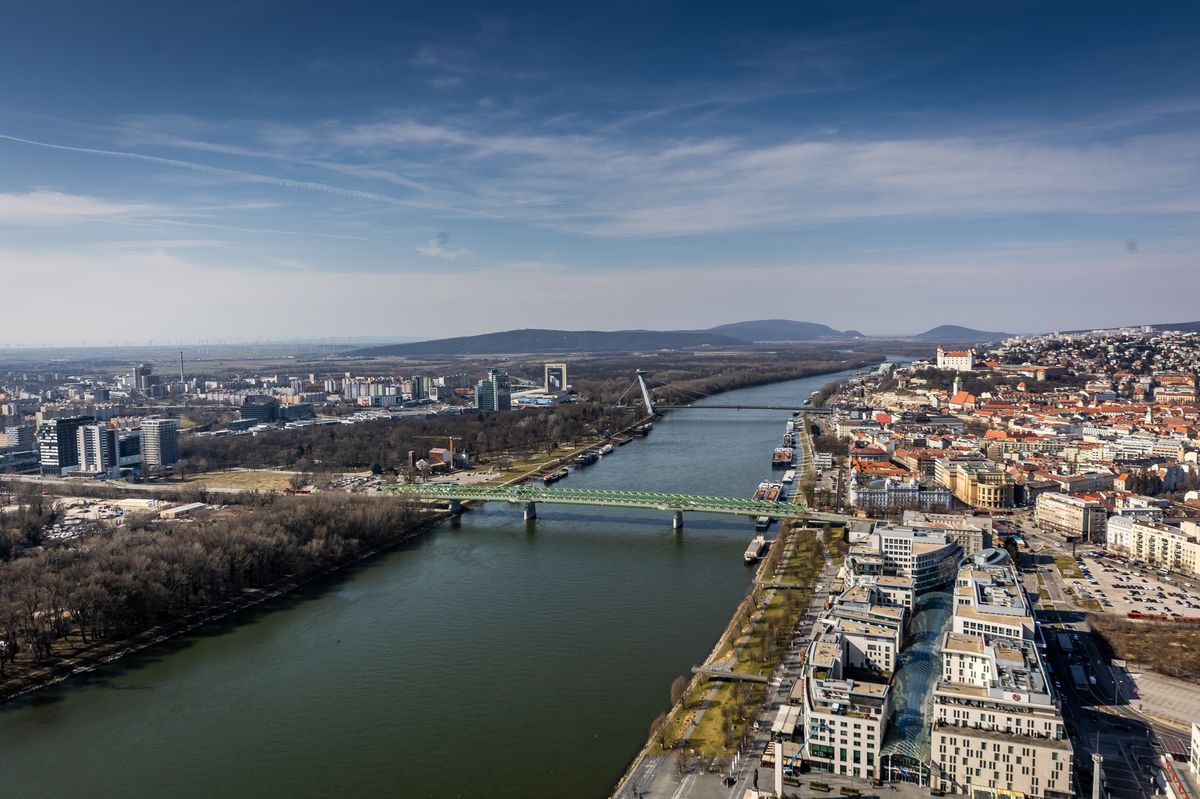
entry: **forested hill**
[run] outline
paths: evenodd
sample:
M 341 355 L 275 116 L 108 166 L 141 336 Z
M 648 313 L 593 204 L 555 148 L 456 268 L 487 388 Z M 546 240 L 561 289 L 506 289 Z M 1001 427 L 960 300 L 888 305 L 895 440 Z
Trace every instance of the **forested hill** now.
M 940 325 L 913 337 L 922 341 L 954 343 L 979 343 L 1003 340 L 1013 335 L 1005 332 L 979 330 L 956 325 Z
M 856 338 L 857 331 L 842 332 L 821 324 L 788 320 L 760 320 L 728 324 L 704 330 L 659 330 L 577 331 L 545 329 L 520 329 L 477 335 L 357 349 L 348 354 L 356 356 L 429 355 L 475 355 L 558 352 L 612 352 L 636 350 L 679 349 L 703 346 L 723 346 L 746 345 L 758 342 L 807 341 L 823 339 Z

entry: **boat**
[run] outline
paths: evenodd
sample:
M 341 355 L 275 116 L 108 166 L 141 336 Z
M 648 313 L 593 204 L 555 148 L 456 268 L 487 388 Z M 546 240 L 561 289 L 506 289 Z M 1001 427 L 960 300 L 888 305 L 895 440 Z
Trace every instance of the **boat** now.
M 755 529 L 758 531 L 766 531 L 770 526 L 772 519 L 767 516 L 758 516 L 755 521 Z
M 794 482 L 795 476 L 795 469 L 790 469 L 785 472 L 782 478 L 782 482 L 786 484 Z
M 653 427 L 653 423 L 646 423 L 636 427 L 633 432 L 634 437 L 645 437 L 650 432 Z
M 769 481 L 764 481 L 759 484 L 752 498 L 755 501 L 763 501 L 770 486 Z
M 600 457 L 594 452 L 589 450 L 577 456 L 572 462 L 577 466 L 586 466 L 595 463 Z
M 634 439 L 631 437 L 615 437 L 613 440 L 616 442 L 617 446 L 623 446 L 631 442 Z
M 744 554 L 744 559 L 745 563 L 750 564 L 755 562 L 761 558 L 768 547 L 764 534 L 760 533 L 753 538 Z
M 793 434 L 790 432 L 784 435 L 783 440 L 783 445 L 786 447 L 791 447 L 793 444 Z
M 769 501 L 779 501 L 783 487 L 782 483 L 771 483 L 767 493 L 766 500 Z
M 613 445 L 607 442 L 599 451 L 600 456 L 607 455 L 612 453 L 615 449 Z
M 542 477 L 544 484 L 549 485 L 568 476 L 569 472 L 568 467 L 564 466 L 557 470 L 552 470 L 544 473 Z
M 788 468 L 792 465 L 793 457 L 793 449 L 789 447 L 781 447 L 774 450 L 772 458 L 772 466 L 775 468 Z

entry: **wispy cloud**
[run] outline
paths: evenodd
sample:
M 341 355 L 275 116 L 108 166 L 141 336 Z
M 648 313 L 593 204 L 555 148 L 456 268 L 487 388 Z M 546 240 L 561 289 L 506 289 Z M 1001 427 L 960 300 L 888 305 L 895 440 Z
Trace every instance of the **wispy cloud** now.
M 450 246 L 450 234 L 441 231 L 426 244 L 415 248 L 418 252 L 428 257 L 454 261 L 461 257 L 469 257 L 471 254 L 470 250 L 463 248 L 454 248 Z
M 346 188 L 311 180 L 296 180 L 140 153 L 66 145 L 0 134 L 2 140 L 62 151 L 133 160 L 203 173 L 235 180 L 266 184 L 286 188 L 320 192 L 355 199 L 390 205 L 477 216 L 495 216 L 485 212 L 402 199 L 374 192 Z
M 113 201 L 85 195 L 70 194 L 49 190 L 36 190 L 28 192 L 0 194 L 0 224 L 39 226 L 76 224 L 87 221 L 129 220 L 165 211 L 163 207 L 150 204 L 129 203 Z

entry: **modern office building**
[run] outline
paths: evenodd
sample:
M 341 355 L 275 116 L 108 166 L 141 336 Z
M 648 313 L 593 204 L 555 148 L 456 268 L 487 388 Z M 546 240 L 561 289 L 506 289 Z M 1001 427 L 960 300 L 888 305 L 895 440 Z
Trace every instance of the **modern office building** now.
M 36 449 L 36 443 L 35 427 L 30 424 L 17 424 L 7 426 L 0 434 L 0 448 L 8 449 L 17 452 L 27 452 Z
M 178 460 L 178 423 L 176 419 L 158 418 L 142 419 L 140 439 L 143 468 L 149 473 L 158 472 L 175 464 Z
M 847 579 L 852 582 L 862 582 L 862 578 L 881 576 L 899 576 L 911 580 L 913 592 L 917 594 L 947 586 L 953 581 L 963 549 L 946 534 L 945 530 L 925 529 L 887 525 L 878 525 L 864 540 L 852 546 L 846 558 Z
M 61 475 L 79 470 L 79 453 L 77 432 L 79 428 L 95 421 L 94 417 L 89 415 L 61 417 L 43 421 L 38 428 L 37 435 L 39 450 L 39 463 L 42 475 Z
M 567 364 L 563 363 L 546 363 L 544 366 L 544 390 L 546 394 L 553 396 L 558 394 L 566 390 L 568 385 L 567 376 Z
M 500 370 L 492 369 L 485 378 L 481 379 L 475 386 L 475 407 L 482 411 L 506 411 L 512 409 L 511 394 L 508 375 Z
M 268 395 L 250 395 L 245 397 L 242 404 L 239 408 L 239 418 L 244 419 L 250 419 L 260 423 L 272 423 L 278 420 L 279 412 L 279 401 Z
M 1072 795 L 1072 746 L 1066 734 L 1061 712 L 1033 637 L 1035 623 L 1030 605 L 1010 562 L 981 559 L 965 564 L 955 583 L 954 629 L 943 634 L 941 676 L 934 689 L 932 742 L 933 780 L 941 790 L 976 797 L 1028 797 L 1032 799 L 1066 799 Z M 980 629 L 989 616 L 999 620 L 988 633 Z

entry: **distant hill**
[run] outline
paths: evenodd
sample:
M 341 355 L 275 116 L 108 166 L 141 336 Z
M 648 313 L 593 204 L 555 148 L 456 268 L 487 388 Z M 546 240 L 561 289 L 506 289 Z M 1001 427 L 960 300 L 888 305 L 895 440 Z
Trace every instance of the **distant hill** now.
M 941 325 L 912 337 L 922 341 L 956 343 L 979 343 L 997 341 L 1011 337 L 1012 334 L 1003 332 L 978 330 L 956 325 Z
M 706 332 L 727 335 L 755 342 L 776 342 L 807 341 L 826 338 L 834 338 L 841 339 L 861 336 L 855 331 L 839 331 L 823 324 L 781 319 L 772 319 L 731 323 L 709 328 Z
M 1163 331 L 1200 332 L 1200 321 L 1193 322 L 1171 323 L 1163 323 L 1150 325 L 1153 329 Z
M 684 348 L 708 345 L 728 346 L 748 344 L 748 340 L 704 331 L 661 331 L 639 330 L 609 331 L 574 331 L 543 329 L 520 329 L 485 334 L 358 349 L 348 354 L 360 356 L 500 354 L 526 352 L 594 352 Z
M 862 337 L 857 331 L 841 332 L 822 324 L 777 319 L 731 323 L 704 330 L 665 330 L 571 331 L 547 329 L 520 329 L 470 336 L 370 347 L 353 350 L 349 355 L 362 356 L 485 355 L 524 352 L 598 352 L 686 348 L 702 346 L 741 346 L 762 342 L 805 341 Z

